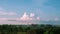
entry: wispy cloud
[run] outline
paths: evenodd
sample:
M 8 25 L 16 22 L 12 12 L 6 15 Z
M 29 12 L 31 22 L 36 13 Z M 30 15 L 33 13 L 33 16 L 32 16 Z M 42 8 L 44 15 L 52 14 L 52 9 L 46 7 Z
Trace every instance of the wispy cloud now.
M 35 18 L 38 20 L 40 20 L 40 17 Z
M 7 13 L 2 11 L 0 11 L 0 15 L 7 15 Z
M 13 12 L 9 12 L 6 14 L 11 15 L 16 15 L 18 13 Z
M 4 10 L 3 7 L 0 7 L 0 11 Z
M 54 18 L 55 21 L 59 21 L 59 19 L 58 18 Z
M 12 15 L 16 15 L 18 13 L 12 12 L 6 12 L 0 11 L 0 15 L 7 15 L 11 16 Z
M 7 18 L 0 18 L 0 21 L 7 20 Z

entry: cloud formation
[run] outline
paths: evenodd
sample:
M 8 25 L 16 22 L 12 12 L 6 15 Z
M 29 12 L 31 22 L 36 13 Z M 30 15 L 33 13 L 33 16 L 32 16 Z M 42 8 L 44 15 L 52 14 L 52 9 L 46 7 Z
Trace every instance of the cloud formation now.
M 0 18 L 0 20 L 21 20 L 25 21 L 32 20 L 37 20 L 48 21 L 52 20 L 56 21 L 60 20 L 57 18 L 52 19 L 50 18 L 40 18 L 39 16 L 35 17 L 34 18 L 35 14 L 34 13 L 30 13 L 30 15 L 28 15 L 25 11 L 23 15 L 21 16 L 23 17 L 17 18 Z M 0 12 L 0 15 L 7 15 L 11 16 L 12 15 L 16 15 L 16 13 L 12 12 Z
M 40 17 L 37 17 L 37 20 L 40 20 Z
M 6 18 L 0 18 L 1 21 L 6 20 L 8 19 Z
M 16 13 L 14 12 L 9 12 L 6 14 L 11 15 L 16 15 Z
M 58 18 L 54 18 L 55 21 L 59 21 L 59 19 Z
M 35 15 L 36 14 L 32 13 L 31 12 L 30 17 L 34 17 Z
M 26 11 L 20 19 L 21 20 L 31 20 L 33 19 L 28 16 L 30 15 L 27 15 Z
M 10 15 L 8 16 L 12 15 L 16 15 L 16 13 L 14 12 L 6 12 L 0 11 L 0 15 Z
M 0 11 L 0 15 L 6 15 L 8 13 Z
M 35 18 L 34 16 L 36 15 L 34 13 L 30 13 L 30 15 L 27 15 L 26 11 L 20 19 L 21 20 L 40 20 L 40 17 Z

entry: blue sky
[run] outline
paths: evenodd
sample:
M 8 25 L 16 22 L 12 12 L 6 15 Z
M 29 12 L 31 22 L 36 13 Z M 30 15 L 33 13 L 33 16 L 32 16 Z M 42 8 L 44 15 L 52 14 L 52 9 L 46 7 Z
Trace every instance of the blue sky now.
M 0 0 L 0 12 L 4 14 L 0 14 L 0 18 L 5 17 L 3 18 L 8 18 L 13 17 L 13 18 L 17 17 L 21 17 L 25 11 L 29 16 L 30 13 L 34 13 L 36 15 L 33 17 L 37 17 L 38 16 L 43 19 L 46 18 L 56 18 L 60 19 L 60 0 Z M 11 13 L 12 13 L 12 14 L 11 15 Z M 6 14 L 6 15 L 5 16 L 5 14 Z

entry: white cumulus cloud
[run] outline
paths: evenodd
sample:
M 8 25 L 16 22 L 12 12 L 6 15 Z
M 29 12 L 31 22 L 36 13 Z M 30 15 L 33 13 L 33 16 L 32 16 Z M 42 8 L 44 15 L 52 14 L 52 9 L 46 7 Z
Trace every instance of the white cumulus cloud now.
M 30 13 L 30 15 L 27 15 L 26 11 L 22 16 L 21 18 L 20 16 L 20 20 L 36 20 L 40 20 L 40 17 L 37 17 L 37 19 L 34 17 L 36 15 L 34 13 Z
M 27 15 L 26 11 L 20 19 L 21 20 L 31 20 L 33 19 L 28 16 L 30 15 Z
M 34 17 L 36 15 L 34 13 L 30 13 L 30 17 Z
M 29 20 L 30 19 L 28 15 L 26 13 L 26 11 L 20 19 L 23 20 Z

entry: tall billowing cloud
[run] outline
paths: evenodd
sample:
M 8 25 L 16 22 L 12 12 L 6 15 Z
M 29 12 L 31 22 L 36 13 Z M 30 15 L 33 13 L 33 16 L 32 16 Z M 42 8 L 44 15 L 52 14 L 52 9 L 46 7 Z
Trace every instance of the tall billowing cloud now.
M 29 20 L 30 19 L 28 15 L 26 13 L 26 11 L 20 19 L 21 20 Z
M 37 17 L 37 19 L 34 17 L 36 15 L 34 13 L 30 13 L 30 15 L 27 15 L 26 11 L 21 18 L 20 19 L 20 20 L 40 20 L 40 17 Z

